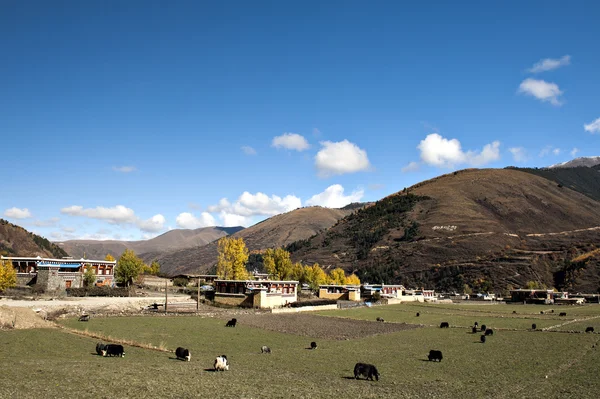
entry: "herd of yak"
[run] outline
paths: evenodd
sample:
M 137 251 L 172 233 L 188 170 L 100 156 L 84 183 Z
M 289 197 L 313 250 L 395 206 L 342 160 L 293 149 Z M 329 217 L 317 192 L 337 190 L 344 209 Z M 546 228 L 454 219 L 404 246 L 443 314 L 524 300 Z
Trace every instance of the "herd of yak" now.
M 358 362 L 354 368 L 354 378 L 358 380 L 361 376 L 368 380 L 379 380 L 380 375 L 375 365 Z M 96 353 L 102 357 L 113 356 L 124 357 L 125 353 L 122 345 L 97 343 L 96 348 Z M 486 342 L 486 337 L 494 334 L 494 331 L 483 324 L 480 327 L 477 321 L 472 325 L 472 333 L 475 334 L 480 331 L 484 334 L 480 337 L 481 344 Z M 225 371 L 229 370 L 229 363 L 226 355 L 222 355 L 215 358 L 214 367 L 214 371 Z M 178 347 L 175 352 L 177 360 L 191 361 L 191 354 L 189 350 L 182 347 Z M 441 350 L 430 350 L 427 360 L 440 362 L 444 358 Z M 237 323 L 237 319 L 233 318 L 226 323 L 225 327 L 236 327 Z M 266 354 L 271 354 L 271 349 L 267 346 L 261 346 L 261 353 Z M 79 318 L 80 321 L 89 321 L 89 315 L 84 315 Z M 449 328 L 449 322 L 442 322 L 439 328 Z M 309 349 L 313 350 L 317 348 L 317 342 L 311 342 Z M 594 332 L 594 327 L 587 327 L 585 332 Z M 386 322 L 383 318 L 377 316 L 376 321 L 381 322 Z M 532 330 L 537 330 L 536 324 L 532 324 Z M 566 316 L 566 313 L 561 312 L 559 316 Z M 420 313 L 415 313 L 418 318 Z

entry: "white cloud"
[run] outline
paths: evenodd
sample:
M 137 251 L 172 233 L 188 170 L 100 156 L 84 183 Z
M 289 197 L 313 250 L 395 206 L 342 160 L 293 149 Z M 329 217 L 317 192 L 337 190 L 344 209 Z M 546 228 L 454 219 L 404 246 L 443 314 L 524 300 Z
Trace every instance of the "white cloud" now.
M 142 231 L 149 232 L 158 232 L 163 230 L 166 220 L 164 216 L 160 214 L 158 214 L 147 220 L 138 220 L 136 224 Z
M 218 205 L 212 205 L 207 208 L 208 212 L 215 213 L 215 212 L 219 212 L 225 209 L 228 209 L 231 205 L 227 198 L 223 198 L 219 201 Z
M 302 151 L 307 150 L 310 146 L 307 140 L 302 136 L 298 134 L 294 133 L 284 133 L 283 135 L 274 137 L 272 141 L 272 146 L 276 148 L 283 148 L 291 150 Z
M 215 218 L 208 212 L 202 212 L 199 218 L 190 213 L 185 212 L 178 215 L 176 221 L 178 227 L 189 229 L 195 229 L 203 227 L 215 226 L 216 224 Z
M 245 191 L 231 208 L 235 214 L 244 216 L 267 215 L 271 216 L 293 210 L 302 206 L 300 198 L 292 195 L 288 195 L 282 198 L 278 196 L 274 195 L 270 197 L 263 193 L 259 192 L 254 194 Z
M 247 217 L 227 212 L 228 211 L 221 211 L 219 215 L 223 223 L 223 227 L 230 227 L 243 226 L 247 227 L 249 223 L 249 219 Z
M 130 173 L 136 170 L 136 167 L 132 166 L 120 166 L 118 167 L 116 166 L 112 168 L 114 169 L 112 170 L 123 173 Z
M 514 161 L 517 162 L 525 162 L 528 160 L 528 156 L 526 150 L 522 147 L 512 147 L 514 148 L 509 148 L 509 152 L 511 152 Z
M 9 218 L 18 219 L 24 219 L 32 217 L 32 215 L 28 208 L 22 208 L 11 207 L 13 208 L 6 209 L 4 212 L 4 216 Z
M 532 96 L 544 102 L 550 102 L 552 105 L 559 106 L 563 104 L 559 98 L 563 93 L 555 83 L 549 83 L 543 80 L 538 80 L 529 78 L 526 79 L 520 84 L 518 92 L 523 94 Z
M 332 208 L 341 208 L 351 203 L 360 201 L 364 194 L 364 190 L 358 190 L 353 192 L 349 195 L 344 195 L 344 189 L 342 185 L 338 184 L 335 184 L 330 186 L 321 193 L 315 195 L 306 201 L 306 205 L 311 206 L 319 205 L 320 206 Z
M 541 151 L 540 150 L 539 157 L 543 157 L 548 155 L 551 154 L 558 155 L 561 153 L 561 149 L 559 148 L 554 147 L 550 145 L 546 145 Z
M 500 142 L 496 141 L 485 145 L 481 151 L 470 151 L 464 152 L 461 147 L 461 143 L 456 139 L 446 139 L 437 133 L 433 133 L 428 135 L 425 139 L 421 141 L 417 148 L 421 151 L 421 159 L 425 164 L 441 167 L 451 168 L 460 164 L 467 164 L 473 166 L 481 166 L 500 159 Z
M 70 240 L 121 240 L 123 237 L 118 233 L 111 234 L 111 231 L 103 229 L 99 229 L 96 233 L 92 233 L 76 234 L 75 230 L 71 231 L 64 231 L 65 230 L 72 230 L 69 228 L 63 228 L 63 231 L 54 231 L 49 234 L 50 238 L 54 241 L 58 242 Z M 135 237 L 129 237 L 132 239 Z
M 122 205 L 118 205 L 111 208 L 102 207 L 90 208 L 84 209 L 82 206 L 74 205 L 72 206 L 61 209 L 61 213 L 73 216 L 80 216 L 94 219 L 105 220 L 112 224 L 133 223 L 137 220 L 133 210 Z
M 106 221 L 111 224 L 132 224 L 136 225 L 142 230 L 148 232 L 156 232 L 162 230 L 166 221 L 163 215 L 158 214 L 147 220 L 143 220 L 137 217 L 132 209 L 121 205 L 110 208 L 103 207 L 89 208 L 84 208 L 81 206 L 75 205 L 61 209 L 61 213 L 66 215 L 84 217 Z
M 249 146 L 242 146 L 241 148 L 243 152 L 247 155 L 256 155 L 257 153 L 257 152 L 253 147 Z
M 412 162 L 401 168 L 401 171 L 404 172 L 411 172 L 419 170 L 420 167 L 420 163 L 412 161 Z
M 360 148 L 355 144 L 346 140 L 339 142 L 324 141 L 320 143 L 322 147 L 315 157 L 315 163 L 320 177 L 325 177 L 368 170 L 371 168 L 366 151 Z
M 577 156 L 576 155 L 580 150 L 578 148 L 574 148 L 570 151 L 570 155 L 573 157 Z
M 76 229 L 75 227 L 64 226 L 66 227 L 62 227 L 62 231 L 66 232 L 67 233 L 73 233 L 77 230 Z
M 251 218 L 255 216 L 272 216 L 290 211 L 301 207 L 302 203 L 301 199 L 293 195 L 289 195 L 282 197 L 275 195 L 269 196 L 263 193 L 259 192 L 252 194 L 246 191 L 232 204 L 227 198 L 222 198 L 217 205 L 212 205 L 207 208 L 208 213 L 218 213 L 222 224 L 227 227 L 236 226 L 246 226 L 252 221 Z
M 56 217 L 45 220 L 37 220 L 33 222 L 34 225 L 38 227 L 49 227 L 56 226 L 56 225 L 60 220 L 60 218 Z
M 585 131 L 586 131 L 593 134 L 595 133 L 599 133 L 600 135 L 600 117 L 589 124 L 584 124 L 584 127 Z
M 571 57 L 568 55 L 563 56 L 563 57 L 556 59 L 549 58 L 543 59 L 534 64 L 532 68 L 528 69 L 528 72 L 532 73 L 536 73 L 553 70 L 561 67 L 569 65 Z

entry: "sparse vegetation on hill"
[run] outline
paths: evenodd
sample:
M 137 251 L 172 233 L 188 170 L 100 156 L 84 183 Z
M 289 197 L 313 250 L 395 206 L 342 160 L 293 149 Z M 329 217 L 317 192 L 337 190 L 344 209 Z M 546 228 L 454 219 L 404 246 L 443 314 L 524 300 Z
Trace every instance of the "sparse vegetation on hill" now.
M 548 286 L 556 286 L 558 281 L 563 286 L 596 291 L 600 277 L 600 272 L 593 261 L 568 276 L 588 276 L 590 284 L 582 277 L 568 277 L 566 283 L 560 274 L 565 272 L 566 260 L 573 258 L 575 253 L 584 253 L 587 245 L 597 241 L 597 230 L 585 230 L 600 225 L 600 206 L 598 202 L 575 191 L 561 187 L 554 181 L 515 169 L 495 170 L 470 169 L 451 173 L 418 184 L 361 210 L 339 222 L 329 230 L 307 240 L 297 242 L 289 246 L 293 259 L 308 263 L 317 262 L 327 269 L 341 267 L 350 272 L 355 271 L 363 282 L 380 283 L 399 283 L 413 287 L 429 287 L 444 291 L 462 291 L 466 285 L 474 291 L 505 290 L 510 285 L 521 288 L 527 281 L 537 281 Z
M 69 256 L 63 249 L 44 238 L 28 231 L 21 227 L 11 223 L 3 219 L 0 219 L 0 253 L 7 256 L 38 256 L 57 258 L 61 258 Z

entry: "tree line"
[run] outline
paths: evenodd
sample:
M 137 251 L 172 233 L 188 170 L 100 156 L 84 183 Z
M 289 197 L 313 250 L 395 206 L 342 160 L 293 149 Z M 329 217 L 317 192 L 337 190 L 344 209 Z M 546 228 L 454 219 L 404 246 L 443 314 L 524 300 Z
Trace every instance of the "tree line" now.
M 262 256 L 264 268 L 271 278 L 275 280 L 295 280 L 307 284 L 314 289 L 318 289 L 319 285 L 330 284 L 342 285 L 353 284 L 361 284 L 359 279 L 354 273 L 347 277 L 343 269 L 339 268 L 333 269 L 328 273 L 323 270 L 317 262 L 312 265 L 304 265 L 299 262 L 293 263 L 290 258 L 290 253 L 283 248 L 266 249 Z M 220 279 L 237 280 L 245 280 L 250 279 L 251 275 L 247 269 L 249 253 L 243 238 L 222 237 L 218 242 L 218 259 L 216 273 Z

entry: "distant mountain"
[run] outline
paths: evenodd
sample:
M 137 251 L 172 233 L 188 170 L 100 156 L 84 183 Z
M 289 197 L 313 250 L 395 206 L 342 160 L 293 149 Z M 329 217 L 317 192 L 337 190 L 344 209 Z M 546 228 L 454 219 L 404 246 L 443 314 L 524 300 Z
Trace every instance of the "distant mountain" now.
M 258 251 L 270 248 L 285 246 L 293 242 L 306 239 L 334 225 L 338 220 L 352 213 L 361 206 L 355 205 L 347 209 L 334 209 L 315 206 L 297 209 L 288 213 L 277 215 L 231 235 L 235 238 L 243 238 L 249 251 Z M 149 253 L 144 256 L 155 257 L 161 266 L 161 270 L 169 275 L 206 272 L 217 262 L 217 243 L 213 242 L 203 247 L 185 249 L 162 253 Z
M 37 256 L 55 258 L 60 258 L 70 256 L 63 249 L 44 238 L 28 231 L 21 227 L 13 224 L 0 218 L 0 254 L 7 256 Z
M 585 167 L 592 167 L 600 165 L 600 156 L 591 156 L 589 157 L 582 157 L 576 158 L 570 161 L 565 162 L 549 166 L 550 169 L 557 168 L 562 168 Z
M 108 253 L 117 259 L 126 249 L 130 249 L 134 251 L 143 258 L 142 254 L 153 253 L 157 253 L 188 248 L 197 248 L 205 245 L 224 236 L 235 233 L 243 229 L 243 227 L 208 227 L 196 229 L 179 229 L 171 230 L 150 240 L 130 241 L 106 240 L 105 241 L 95 240 L 72 240 L 56 243 L 72 256 L 76 258 L 85 257 L 89 259 L 103 259 Z
M 356 272 L 363 282 L 401 283 L 413 287 L 431 287 L 440 290 L 461 290 L 466 283 L 475 290 L 504 289 L 510 286 L 523 287 L 527 281 L 536 281 L 552 287 L 596 289 L 600 284 L 600 272 L 593 263 L 587 268 L 577 269 L 576 273 L 594 276 L 586 280 L 566 277 L 573 273 L 571 259 L 594 248 L 598 243 L 600 227 L 600 202 L 548 179 L 515 169 L 471 169 L 452 173 L 429 180 L 387 197 L 340 220 L 335 225 L 311 238 L 290 245 L 293 260 L 309 264 L 317 262 L 326 268 L 342 267 L 348 272 Z M 600 193 L 600 183 L 593 187 L 590 183 L 589 190 Z

